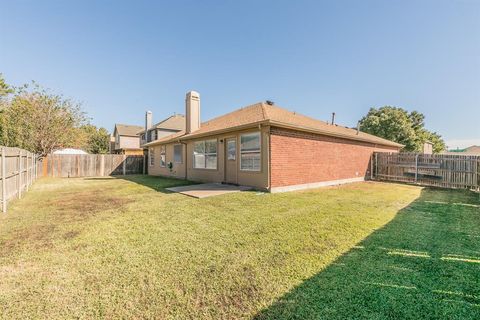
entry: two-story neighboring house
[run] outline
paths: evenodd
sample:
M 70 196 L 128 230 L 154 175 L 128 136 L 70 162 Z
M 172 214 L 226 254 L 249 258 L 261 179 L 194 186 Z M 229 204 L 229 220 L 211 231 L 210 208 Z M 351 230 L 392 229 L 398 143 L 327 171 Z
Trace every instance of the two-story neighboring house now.
M 114 141 L 112 144 L 112 148 L 111 153 L 131 155 L 143 155 L 143 150 L 140 145 L 140 141 L 139 134 L 144 128 L 142 126 L 119 124 L 115 124 L 113 135 Z
M 145 144 L 159 139 L 181 131 L 185 129 L 185 119 L 184 115 L 179 114 L 175 114 L 153 125 L 152 124 L 152 111 L 147 111 L 145 117 L 145 129 L 139 132 L 140 138 L 140 146 L 143 146 Z
M 152 124 L 152 111 L 147 111 L 145 115 L 145 127 L 135 125 L 115 124 L 111 145 L 111 153 L 133 155 L 144 155 L 143 146 L 144 144 L 155 141 L 162 138 L 179 132 L 185 129 L 185 116 L 180 114 L 175 114 L 153 125 Z

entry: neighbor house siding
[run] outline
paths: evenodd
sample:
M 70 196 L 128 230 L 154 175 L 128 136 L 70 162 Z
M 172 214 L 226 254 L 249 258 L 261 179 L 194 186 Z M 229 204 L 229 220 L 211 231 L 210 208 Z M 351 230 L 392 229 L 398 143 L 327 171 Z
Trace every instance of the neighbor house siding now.
M 131 149 L 140 148 L 140 138 L 138 137 L 120 136 L 119 139 L 119 144 L 115 147 L 118 149 Z
M 381 146 L 370 143 L 357 141 L 278 128 L 272 128 L 270 140 L 271 146 L 271 188 L 279 187 L 310 184 L 351 179 L 352 180 L 364 178 L 369 172 L 371 155 L 374 151 L 393 152 L 398 152 L 398 148 L 394 147 Z

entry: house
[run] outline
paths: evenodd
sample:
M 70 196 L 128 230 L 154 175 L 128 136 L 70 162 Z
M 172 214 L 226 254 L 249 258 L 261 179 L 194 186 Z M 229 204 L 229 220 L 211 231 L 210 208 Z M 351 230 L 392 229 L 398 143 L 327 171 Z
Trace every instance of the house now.
M 144 145 L 148 150 L 149 175 L 167 176 L 202 182 L 219 182 L 251 186 L 261 190 L 276 192 L 295 190 L 364 180 L 369 174 L 371 157 L 374 151 L 385 152 L 398 152 L 403 145 L 349 128 L 317 120 L 279 107 L 270 102 L 251 105 L 202 123 L 200 119 L 200 96 L 195 90 L 186 94 L 185 129 Z
M 115 124 L 114 132 L 113 133 L 114 141 L 112 153 L 120 154 L 133 155 L 143 155 L 143 150 L 140 146 L 140 141 L 139 132 L 145 129 L 141 126 L 120 124 Z
M 152 125 L 152 112 L 147 110 L 145 117 L 145 129 L 139 132 L 140 136 L 140 147 L 147 143 L 157 140 L 181 131 L 185 129 L 185 119 L 184 115 L 179 114 L 175 114 L 161 121 L 154 125 Z
M 114 132 L 111 138 L 110 147 L 111 153 L 134 155 L 143 155 L 144 153 L 143 145 L 156 140 L 173 134 L 185 129 L 185 117 L 180 114 L 175 114 L 161 121 L 154 125 L 152 125 L 152 112 L 147 110 L 145 117 L 145 127 L 135 125 L 115 124 Z

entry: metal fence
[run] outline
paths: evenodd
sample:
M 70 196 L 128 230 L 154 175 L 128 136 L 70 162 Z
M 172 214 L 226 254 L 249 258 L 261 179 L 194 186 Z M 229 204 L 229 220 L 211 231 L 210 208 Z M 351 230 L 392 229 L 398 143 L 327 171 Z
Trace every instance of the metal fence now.
M 372 160 L 372 178 L 376 180 L 393 181 L 411 183 L 427 186 L 431 186 L 447 188 L 463 188 L 479 190 L 480 186 L 480 156 L 452 155 L 436 154 L 430 155 L 426 154 L 404 153 L 374 153 Z
M 78 155 L 52 154 L 43 159 L 42 164 L 42 171 L 41 175 L 47 177 L 90 177 L 116 175 L 139 174 L 144 173 L 144 157 L 140 155 L 128 155 L 106 154 L 102 155 L 98 154 Z
M 0 151 L 1 155 L 0 159 L 1 175 L 1 194 L 2 212 L 6 212 L 8 203 L 11 200 L 15 198 L 21 198 L 23 193 L 29 190 L 29 188 L 37 178 L 37 156 L 34 154 L 25 150 L 17 148 L 0 147 Z

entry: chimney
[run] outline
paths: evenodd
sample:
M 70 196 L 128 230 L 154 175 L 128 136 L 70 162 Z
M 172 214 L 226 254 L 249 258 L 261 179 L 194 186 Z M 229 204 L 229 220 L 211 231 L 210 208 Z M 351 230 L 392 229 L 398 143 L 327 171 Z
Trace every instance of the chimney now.
M 332 115 L 332 119 L 331 124 L 334 125 L 335 125 L 335 112 L 333 112 Z
M 357 130 L 356 134 L 358 135 L 360 131 L 360 121 L 358 121 L 357 124 L 357 129 L 355 130 Z
M 186 95 L 186 99 L 185 103 L 186 107 L 186 133 L 188 134 L 194 132 L 200 128 L 200 96 L 198 92 L 194 91 L 189 91 Z
M 145 131 L 146 131 L 152 127 L 152 113 L 151 111 L 147 111 L 145 115 Z

